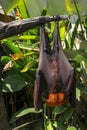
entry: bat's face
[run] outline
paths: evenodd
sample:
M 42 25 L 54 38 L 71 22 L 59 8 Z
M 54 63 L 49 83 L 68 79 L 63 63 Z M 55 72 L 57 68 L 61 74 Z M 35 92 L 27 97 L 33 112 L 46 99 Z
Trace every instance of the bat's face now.
M 67 99 L 64 93 L 60 92 L 61 93 L 50 93 L 47 99 L 45 99 L 46 104 L 51 107 L 59 106 L 60 105 L 65 104 L 63 103 L 67 102 Z

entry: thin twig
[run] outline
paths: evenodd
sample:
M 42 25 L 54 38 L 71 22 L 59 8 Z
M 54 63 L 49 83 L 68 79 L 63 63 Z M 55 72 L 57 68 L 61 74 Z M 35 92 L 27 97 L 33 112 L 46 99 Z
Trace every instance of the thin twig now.
M 11 129 L 13 130 L 17 130 L 26 126 L 39 121 L 43 119 L 37 119 L 39 120 L 34 120 L 30 122 L 28 122 L 16 127 L 16 128 Z

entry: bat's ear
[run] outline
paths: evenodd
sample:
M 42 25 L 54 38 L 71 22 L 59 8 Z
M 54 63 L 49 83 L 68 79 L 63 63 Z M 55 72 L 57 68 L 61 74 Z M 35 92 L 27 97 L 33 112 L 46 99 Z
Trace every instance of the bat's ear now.
M 59 48 L 61 48 L 61 42 L 59 30 L 59 26 L 58 21 L 55 21 L 55 26 L 53 36 L 53 47 L 52 48 L 53 52 L 56 52 L 56 50 L 58 54 Z
M 48 35 L 45 30 L 44 25 L 41 25 L 40 28 L 40 51 L 42 52 L 46 52 L 50 54 L 52 53 L 51 50 L 50 44 L 49 41 Z

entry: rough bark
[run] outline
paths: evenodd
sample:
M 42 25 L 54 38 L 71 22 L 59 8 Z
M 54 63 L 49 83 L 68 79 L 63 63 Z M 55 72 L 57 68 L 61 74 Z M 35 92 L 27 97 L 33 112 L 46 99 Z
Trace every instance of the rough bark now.
M 0 22 L 0 40 L 2 40 L 2 39 L 10 37 L 15 35 L 20 34 L 26 31 L 28 31 L 28 30 L 36 27 L 43 24 L 48 23 L 52 21 L 59 20 L 64 20 L 68 18 L 65 14 L 64 16 L 43 16 L 32 18 L 24 19 L 20 20 L 16 20 L 8 23 Z

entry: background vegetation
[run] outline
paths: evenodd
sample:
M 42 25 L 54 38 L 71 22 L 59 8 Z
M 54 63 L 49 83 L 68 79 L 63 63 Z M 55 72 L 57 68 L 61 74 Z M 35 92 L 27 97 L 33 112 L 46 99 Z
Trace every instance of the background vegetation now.
M 24 18 L 29 18 L 37 16 L 46 15 L 67 15 L 70 17 L 66 20 L 60 22 L 60 31 L 61 39 L 63 42 L 64 51 L 71 64 L 73 65 L 76 71 L 77 86 L 76 93 L 77 105 L 75 109 L 73 109 L 69 106 L 62 106 L 53 108 L 49 108 L 44 102 L 42 108 L 39 112 L 36 112 L 33 106 L 33 93 L 35 77 L 35 73 L 38 65 L 39 51 L 39 27 L 35 28 L 24 33 L 16 36 L 1 40 L 0 43 L 0 56 L 2 73 L 1 77 L 2 85 L 2 91 L 4 95 L 5 103 L 8 116 L 9 126 L 11 130 L 68 130 L 87 130 L 87 14 L 87 4 L 86 0 L 54 0 L 56 1 L 50 0 L 28 0 L 0 0 L 0 20 L 4 22 L 9 22 L 15 20 L 20 20 Z M 54 28 L 55 23 L 51 22 L 50 24 L 45 24 L 45 28 L 48 33 L 50 38 L 50 42 L 52 42 L 52 36 Z

